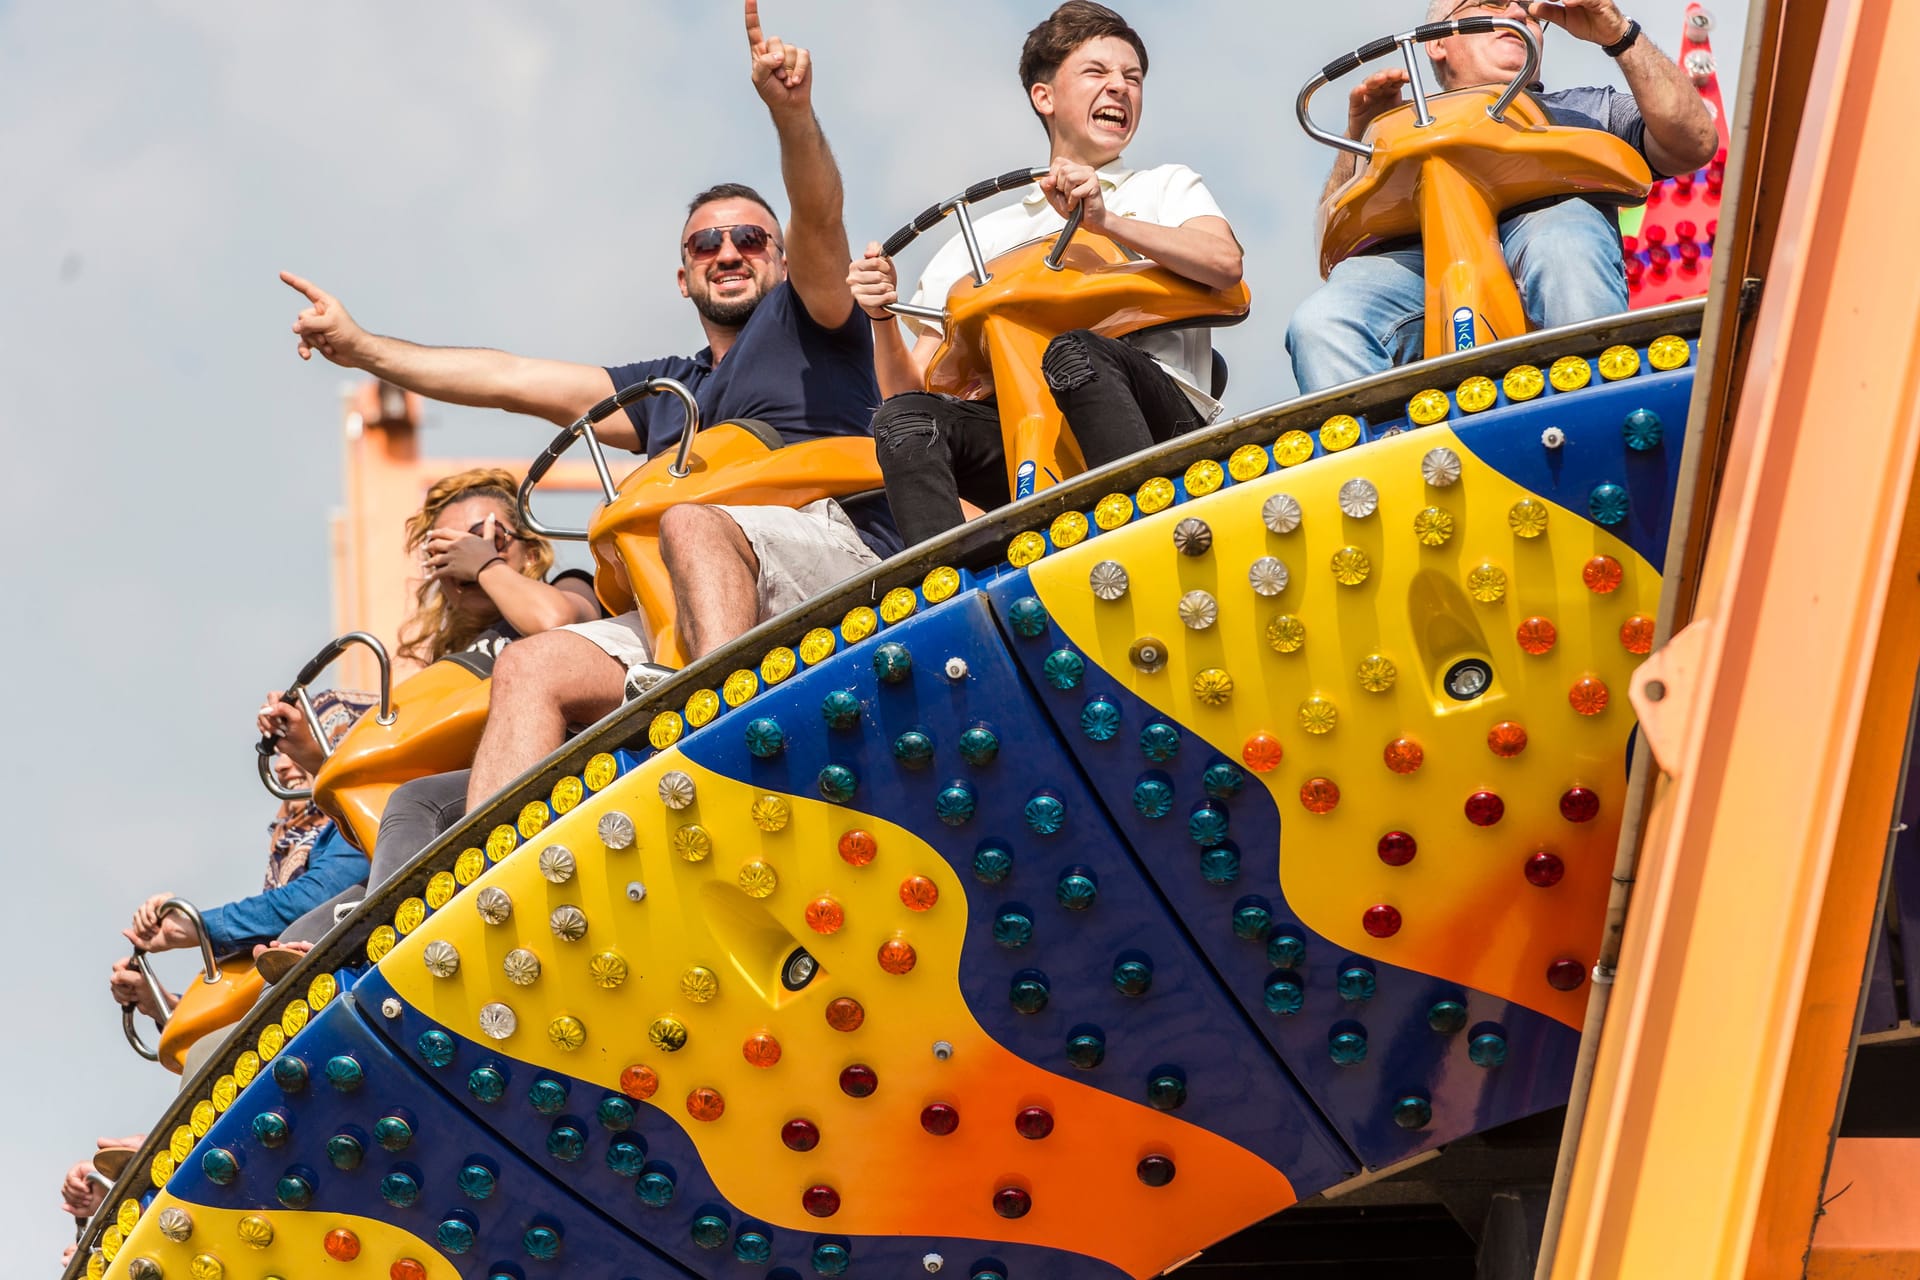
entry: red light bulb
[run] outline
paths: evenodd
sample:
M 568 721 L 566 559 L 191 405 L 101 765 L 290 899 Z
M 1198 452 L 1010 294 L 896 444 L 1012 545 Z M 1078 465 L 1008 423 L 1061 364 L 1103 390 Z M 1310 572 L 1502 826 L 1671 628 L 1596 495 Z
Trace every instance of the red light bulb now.
M 1417 854 L 1417 844 L 1414 837 L 1404 831 L 1391 831 L 1379 838 L 1377 848 L 1378 856 L 1382 862 L 1390 866 L 1402 866 L 1412 861 Z
M 1024 1138 L 1031 1140 L 1040 1140 L 1050 1135 L 1054 1127 L 1054 1119 L 1048 1111 L 1039 1107 L 1028 1107 L 1018 1112 L 1014 1120 L 1016 1131 Z
M 1386 904 L 1377 904 L 1367 909 L 1363 915 L 1363 927 L 1368 934 L 1376 938 L 1385 938 L 1393 936 L 1400 930 L 1402 923 L 1401 913 L 1393 906 Z
M 794 1119 L 785 1123 L 781 1130 L 781 1141 L 790 1149 L 800 1152 L 812 1151 L 819 1144 L 820 1136 L 817 1126 L 811 1121 L 804 1119 Z
M 1547 979 L 1550 985 L 1559 991 L 1570 991 L 1576 989 L 1584 982 L 1586 971 L 1580 961 L 1564 958 L 1552 963 L 1547 972 Z
M 925 1131 L 936 1136 L 946 1136 L 952 1134 L 959 1126 L 959 1115 L 954 1107 L 945 1103 L 932 1103 L 923 1109 L 920 1116 L 920 1123 Z
M 1498 795 L 1490 792 L 1483 791 L 1472 794 L 1466 801 L 1465 812 L 1469 821 L 1478 826 L 1486 827 L 1498 823 L 1504 815 L 1504 803 Z
M 1591 821 L 1599 813 L 1600 801 L 1596 792 L 1585 787 L 1575 786 L 1564 792 L 1559 801 L 1560 812 L 1565 819 L 1571 822 L 1580 823 Z
M 1539 851 L 1530 856 L 1524 867 L 1524 874 L 1529 883 L 1537 887 L 1548 888 L 1557 884 L 1563 877 L 1565 868 L 1562 859 L 1551 852 Z
M 816 1217 L 829 1217 L 835 1214 L 840 1207 L 840 1196 L 833 1187 L 825 1185 L 814 1185 L 803 1191 L 802 1204 L 807 1213 Z

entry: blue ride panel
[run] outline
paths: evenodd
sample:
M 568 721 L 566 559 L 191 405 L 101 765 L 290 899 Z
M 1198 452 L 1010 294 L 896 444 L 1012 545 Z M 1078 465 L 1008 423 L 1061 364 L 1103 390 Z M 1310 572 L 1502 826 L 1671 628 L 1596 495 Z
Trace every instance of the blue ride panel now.
M 1345 951 L 1302 924 L 1287 904 L 1278 879 L 1280 819 L 1270 792 L 1195 732 L 1108 680 L 1091 661 L 1083 684 L 1065 691 L 1050 686 L 1042 670 L 1050 654 L 1075 646 L 1049 618 L 1043 632 L 1010 641 L 1058 729 L 1139 861 L 1239 1005 L 1341 1135 L 1371 1168 L 1383 1167 L 1455 1138 L 1565 1103 L 1579 1032 L 1542 1014 L 1451 982 Z M 1240 855 L 1230 881 L 1212 883 L 1184 824 L 1189 811 L 1203 799 L 1230 819 L 1228 848 Z M 1266 983 L 1277 968 L 1305 977 L 1298 1011 L 1280 1015 L 1268 1009 Z M 999 617 L 1032 592 L 1025 572 L 1005 577 L 987 589 Z M 1432 1120 L 1412 1131 L 1394 1123 L 1395 1102 L 1411 1092 L 1431 1099 Z M 1135 804 L 1135 786 L 1145 779 L 1169 788 L 1164 816 L 1149 819 Z M 1490 1032 L 1504 1039 L 1503 1062 L 1485 1070 L 1470 1062 L 1468 1044 Z M 1097 702 L 1117 711 L 1105 741 L 1089 735 L 1081 717 Z M 1173 730 L 1156 738 L 1153 759 L 1142 746 L 1142 732 L 1154 724 Z M 1269 953 L 1288 938 L 1299 940 L 1304 960 Z M 1352 1040 L 1334 1040 L 1349 1031 L 1365 1037 L 1364 1056 L 1354 1061 Z
M 777 719 L 786 731 L 786 750 L 767 760 L 749 751 L 741 717 L 728 718 L 680 743 L 687 757 L 714 771 L 770 790 L 816 795 L 820 771 L 831 763 L 851 769 L 859 785 L 848 806 L 915 831 L 955 868 L 970 891 L 960 978 L 968 1008 L 997 1042 L 1040 1067 L 1142 1105 L 1157 1105 L 1252 1151 L 1284 1172 L 1302 1197 L 1350 1176 L 1359 1167 L 1218 979 L 1110 819 L 1012 659 L 984 597 L 972 590 L 888 629 L 879 648 L 806 671 L 754 698 L 755 715 Z M 826 695 L 845 689 L 857 697 L 861 715 L 851 728 L 829 729 L 821 709 Z M 963 755 L 963 734 L 984 726 L 998 742 L 992 758 L 972 764 Z M 912 659 L 907 678 L 888 683 L 875 670 L 889 646 L 903 646 Z M 958 679 L 946 672 L 956 657 L 966 668 Z
M 485 1280 L 554 1268 L 584 1280 L 650 1280 L 697 1275 L 613 1225 L 592 1200 L 576 1196 L 454 1107 L 441 1082 L 427 1079 L 372 1031 L 385 990 L 375 975 L 321 1010 L 292 1045 L 267 1064 L 166 1184 L 168 1193 L 193 1204 L 238 1211 L 265 1210 L 278 1219 L 291 1212 L 356 1215 L 393 1224 L 417 1237 L 460 1275 Z M 530 1253 L 530 1233 L 543 1229 L 557 1238 L 558 1252 L 549 1260 Z M 209 1161 L 219 1167 L 223 1151 L 237 1167 L 224 1186 L 208 1176 Z M 531 1248 L 545 1250 L 546 1239 L 533 1239 Z M 329 1264 L 316 1257 L 314 1275 Z M 302 1062 L 303 1072 L 282 1064 Z

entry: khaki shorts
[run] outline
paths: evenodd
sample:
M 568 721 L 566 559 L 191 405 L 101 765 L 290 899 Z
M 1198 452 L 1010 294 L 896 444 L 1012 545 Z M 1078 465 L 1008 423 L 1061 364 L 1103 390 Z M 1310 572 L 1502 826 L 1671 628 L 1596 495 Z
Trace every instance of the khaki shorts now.
M 757 623 L 772 618 L 820 594 L 863 569 L 879 562 L 836 501 L 825 498 L 797 509 L 778 506 L 718 506 L 741 528 L 761 565 L 757 583 Z M 652 661 L 647 622 L 637 610 L 611 618 L 567 625 L 561 628 L 584 636 L 628 669 Z

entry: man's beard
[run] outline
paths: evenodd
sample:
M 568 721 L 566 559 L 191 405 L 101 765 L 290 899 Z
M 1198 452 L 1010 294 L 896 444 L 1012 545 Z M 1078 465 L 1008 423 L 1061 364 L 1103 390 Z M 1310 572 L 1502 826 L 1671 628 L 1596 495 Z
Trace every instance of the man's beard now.
M 762 300 L 764 294 L 737 301 L 721 302 L 709 295 L 692 298 L 697 310 L 708 322 L 721 327 L 738 329 L 744 325 Z

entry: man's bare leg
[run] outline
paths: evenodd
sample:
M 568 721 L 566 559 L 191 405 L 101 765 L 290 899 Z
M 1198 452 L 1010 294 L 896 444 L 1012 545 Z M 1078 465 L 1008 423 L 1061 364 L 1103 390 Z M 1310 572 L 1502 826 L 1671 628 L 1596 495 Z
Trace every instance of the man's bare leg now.
M 682 504 L 668 509 L 661 518 L 660 550 L 674 588 L 677 626 L 688 663 L 698 659 L 752 628 L 757 622 L 759 561 L 743 531 L 723 510 L 695 504 Z
M 621 705 L 626 672 L 620 663 L 581 634 L 555 629 L 515 642 L 503 649 L 494 667 L 488 722 L 474 760 L 469 783 L 467 813 L 473 812 L 564 741 L 567 725 L 594 723 Z

